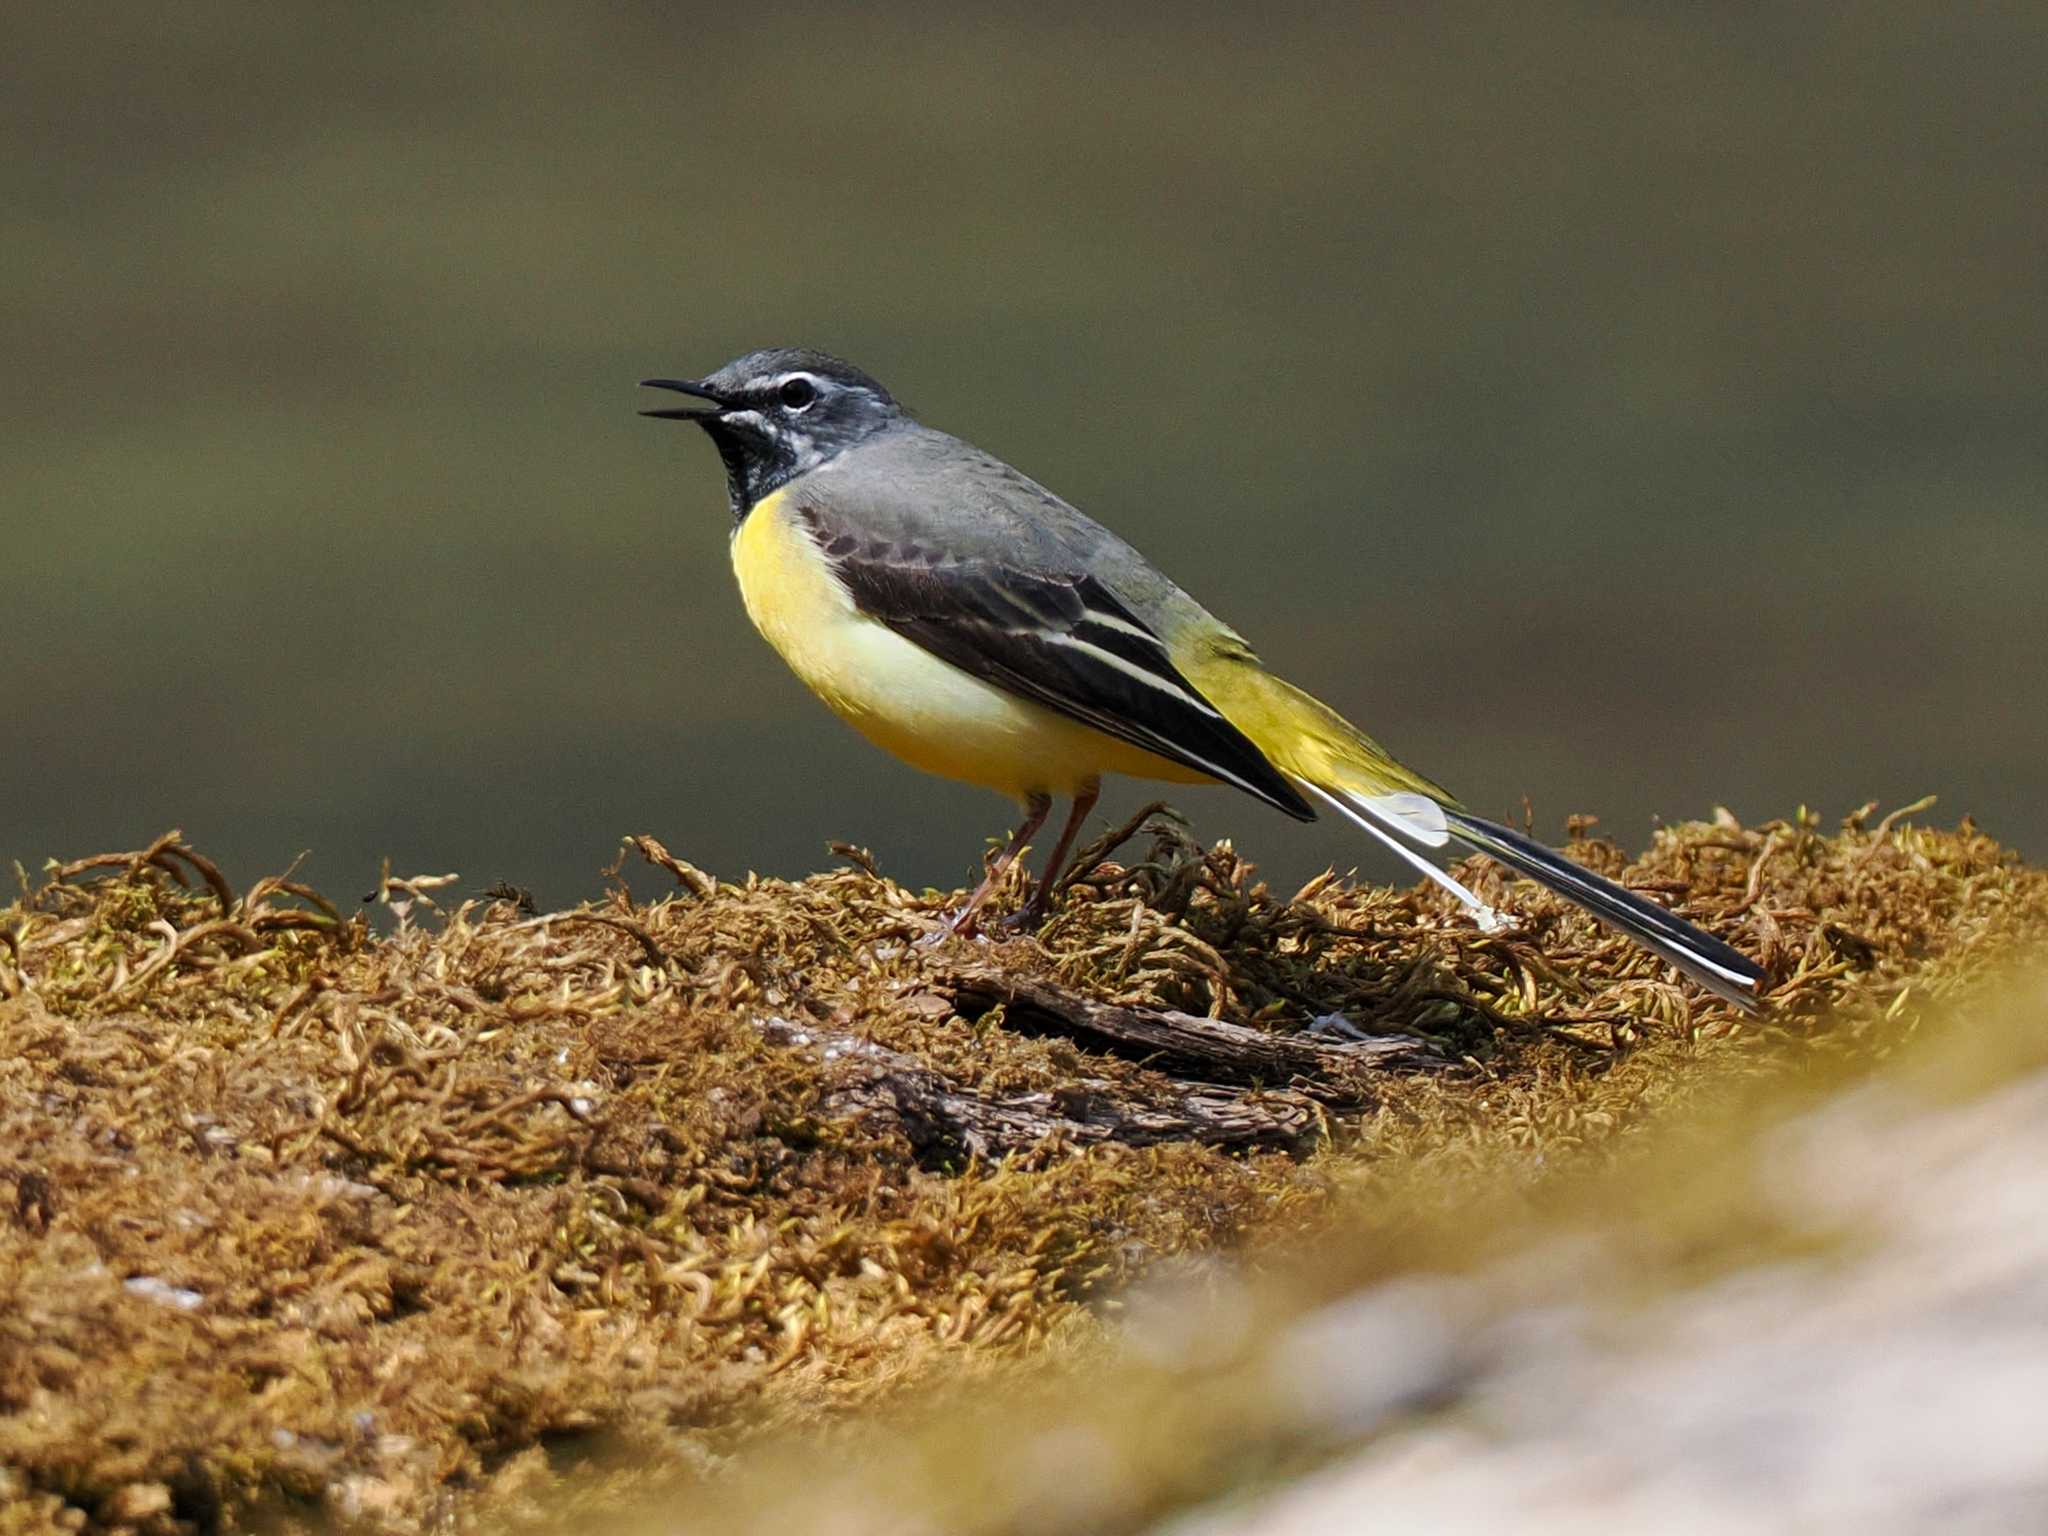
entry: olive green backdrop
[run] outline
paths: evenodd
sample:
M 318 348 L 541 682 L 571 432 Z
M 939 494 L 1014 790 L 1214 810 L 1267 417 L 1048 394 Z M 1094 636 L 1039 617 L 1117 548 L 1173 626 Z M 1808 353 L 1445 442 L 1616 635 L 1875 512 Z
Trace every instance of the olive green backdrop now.
M 621 832 L 647 829 L 721 874 L 815 868 L 829 836 L 867 842 L 906 879 L 957 882 L 1009 808 L 894 765 L 825 716 L 745 625 L 725 562 L 726 509 L 716 459 L 699 434 L 637 419 L 638 377 L 704 371 L 753 345 L 810 342 L 864 363 L 926 417 L 1007 457 L 1131 537 L 1298 679 L 1490 813 L 1531 801 L 1547 835 L 1574 809 L 1636 844 L 1657 814 L 1840 812 L 1930 792 L 2038 856 L 2047 852 L 2048 667 L 2048 197 L 2048 11 L 2040 7 L 1596 5 L 1271 8 L 743 8 L 678 3 L 581 7 L 23 6 L 0 61 L 0 591 L 0 858 L 130 846 L 176 823 L 246 879 L 309 847 L 311 879 L 367 890 L 378 860 L 532 884 L 549 903 L 591 894 Z M 1372 858 L 1346 827 L 1298 828 L 1247 800 L 1203 790 L 1182 801 L 1285 878 Z

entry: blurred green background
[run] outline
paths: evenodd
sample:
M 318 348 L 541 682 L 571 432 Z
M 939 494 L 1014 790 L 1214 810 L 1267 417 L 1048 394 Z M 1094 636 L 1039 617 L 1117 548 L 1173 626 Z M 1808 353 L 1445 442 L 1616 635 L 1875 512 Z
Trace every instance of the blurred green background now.
M 0 572 L 6 596 L 0 858 L 130 847 L 177 823 L 243 881 L 310 847 L 309 878 L 367 890 L 378 860 L 531 884 L 551 904 L 592 893 L 621 833 L 646 829 L 720 874 L 816 868 L 828 836 L 866 842 L 904 879 L 958 883 L 1009 807 L 887 761 L 818 708 L 746 625 L 728 573 L 723 482 L 702 434 L 637 419 L 643 375 L 705 372 L 748 347 L 802 341 L 863 363 L 925 417 L 1008 458 L 1136 541 L 1298 680 L 1489 813 L 1531 802 L 1546 836 L 1577 810 L 1638 845 L 1657 814 L 1839 812 L 1930 792 L 2036 856 L 2046 853 L 2048 358 L 2048 9 L 2033 5 L 930 8 L 223 6 L 16 8 L 0 67 L 5 284 L 0 290 Z M 1301 827 L 1226 791 L 1179 792 L 1198 822 L 1291 879 L 1331 861 L 1389 873 L 1345 826 Z

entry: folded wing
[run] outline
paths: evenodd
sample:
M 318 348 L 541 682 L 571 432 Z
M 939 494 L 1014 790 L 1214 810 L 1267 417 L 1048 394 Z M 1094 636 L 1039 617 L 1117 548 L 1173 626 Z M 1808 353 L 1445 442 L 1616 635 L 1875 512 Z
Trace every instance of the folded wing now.
M 1023 571 L 992 558 L 954 558 L 912 542 L 881 542 L 833 528 L 821 512 L 799 507 L 798 514 L 862 612 L 932 654 L 975 677 L 1145 750 L 1239 788 L 1302 820 L 1315 820 L 1315 811 L 1248 737 L 1212 706 L 1175 666 L 1163 641 L 1103 584 L 1085 571 Z

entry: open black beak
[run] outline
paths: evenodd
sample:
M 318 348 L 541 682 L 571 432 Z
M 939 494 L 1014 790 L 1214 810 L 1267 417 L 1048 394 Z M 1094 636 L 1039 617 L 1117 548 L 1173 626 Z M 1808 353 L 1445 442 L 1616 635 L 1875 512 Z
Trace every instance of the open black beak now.
M 725 403 L 718 394 L 697 381 L 655 378 L 641 381 L 643 386 L 668 390 L 711 402 L 714 408 L 708 410 L 679 407 L 643 410 L 639 413 L 646 417 L 669 420 L 702 421 L 716 417 L 726 408 Z

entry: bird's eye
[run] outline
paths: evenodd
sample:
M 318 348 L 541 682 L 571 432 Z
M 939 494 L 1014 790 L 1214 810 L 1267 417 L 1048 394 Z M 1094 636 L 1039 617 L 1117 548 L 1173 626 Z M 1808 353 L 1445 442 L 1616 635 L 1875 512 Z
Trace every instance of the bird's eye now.
M 808 378 L 799 377 L 786 380 L 780 387 L 778 393 L 781 404 L 791 412 L 801 412 L 814 403 L 817 393 L 815 386 Z

